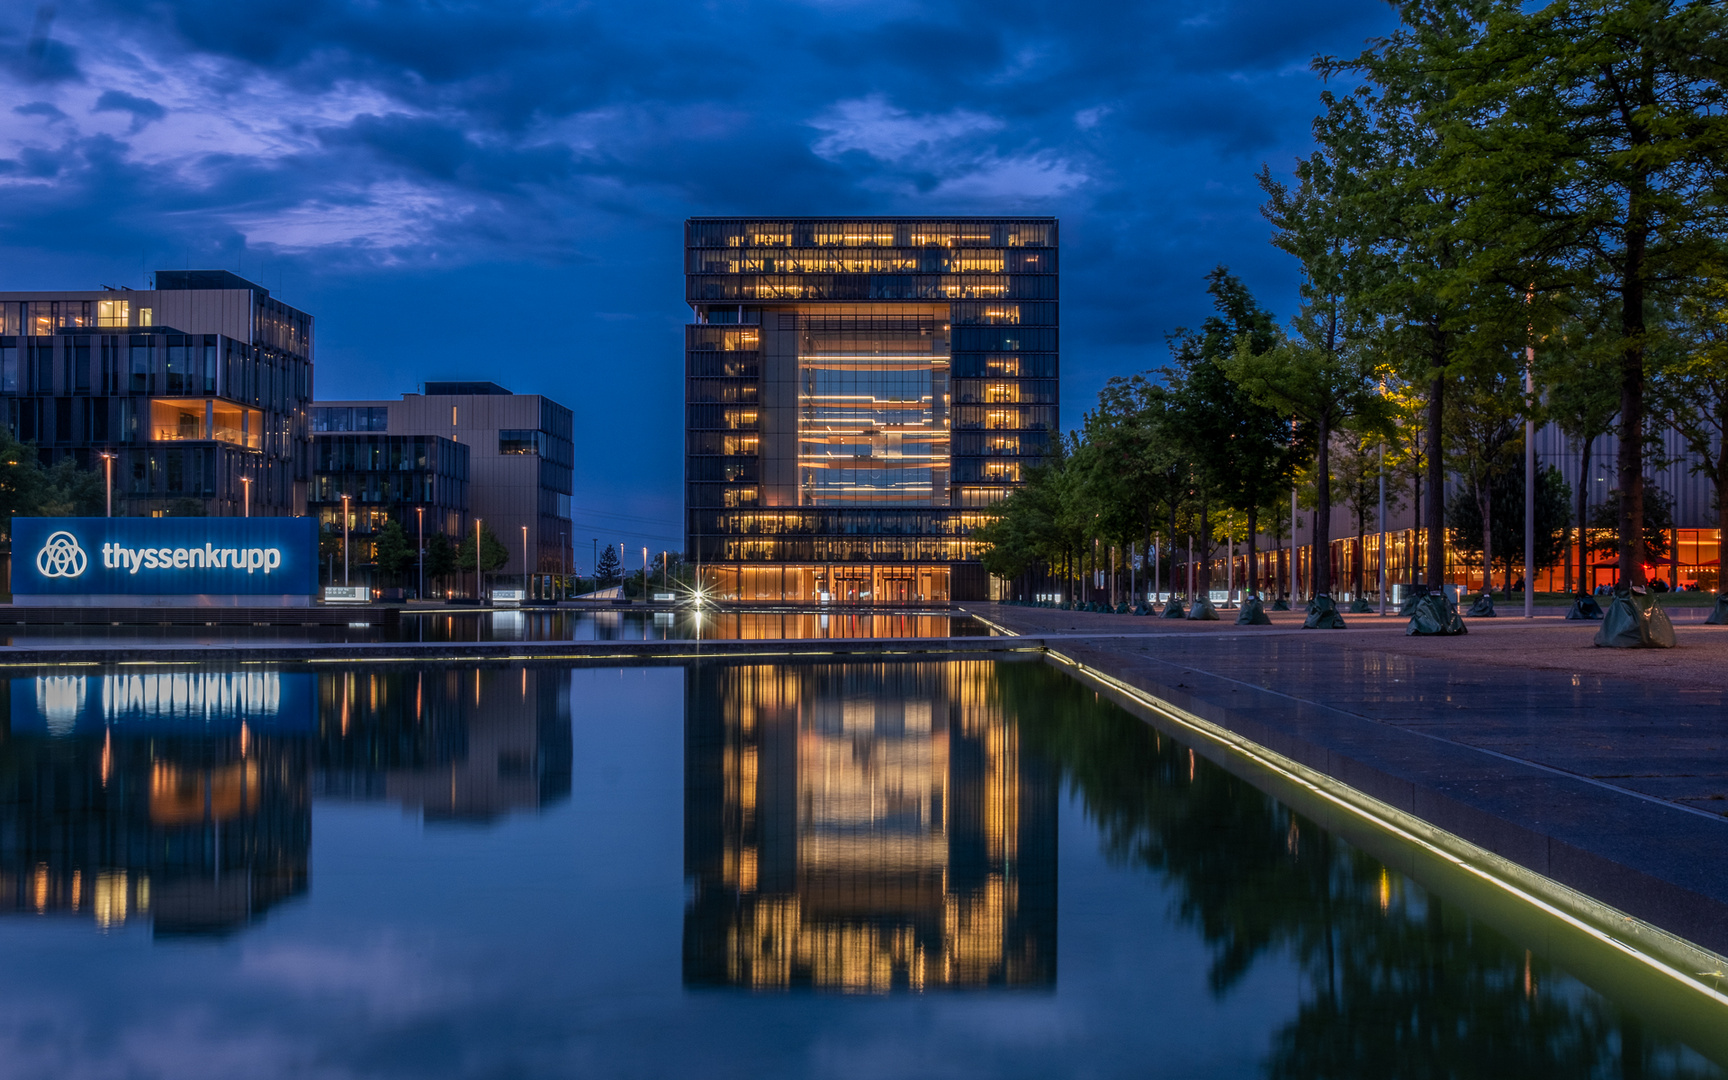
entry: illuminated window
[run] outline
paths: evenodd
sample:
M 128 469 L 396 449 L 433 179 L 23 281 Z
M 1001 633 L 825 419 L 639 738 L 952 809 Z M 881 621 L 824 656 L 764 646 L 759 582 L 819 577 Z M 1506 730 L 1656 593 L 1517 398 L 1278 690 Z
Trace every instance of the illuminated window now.
M 130 300 L 103 300 L 97 302 L 97 327 L 124 327 L 130 325 Z

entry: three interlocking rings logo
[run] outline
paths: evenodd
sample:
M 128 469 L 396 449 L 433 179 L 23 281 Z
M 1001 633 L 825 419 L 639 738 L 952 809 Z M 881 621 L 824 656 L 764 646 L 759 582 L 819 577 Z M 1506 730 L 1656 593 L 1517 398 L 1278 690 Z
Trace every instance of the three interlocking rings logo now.
M 44 576 L 74 578 L 79 576 L 86 570 L 87 556 L 72 534 L 64 530 L 51 533 L 36 558 L 37 567 Z

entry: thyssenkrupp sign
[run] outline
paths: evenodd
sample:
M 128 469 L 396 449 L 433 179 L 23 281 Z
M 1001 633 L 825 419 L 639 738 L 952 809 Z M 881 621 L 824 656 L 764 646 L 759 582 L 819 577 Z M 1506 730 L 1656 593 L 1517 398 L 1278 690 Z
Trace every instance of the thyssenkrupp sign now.
M 312 518 L 31 518 L 13 518 L 12 590 L 18 603 L 124 603 L 127 597 L 245 598 L 252 601 L 270 597 L 277 603 L 305 603 L 315 590 L 317 567 L 317 524 Z

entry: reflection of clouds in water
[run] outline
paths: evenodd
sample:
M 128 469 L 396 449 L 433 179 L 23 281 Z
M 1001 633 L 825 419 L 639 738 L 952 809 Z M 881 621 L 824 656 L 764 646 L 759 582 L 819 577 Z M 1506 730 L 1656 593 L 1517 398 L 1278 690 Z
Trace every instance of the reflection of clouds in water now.
M 35 679 L 36 705 L 39 713 L 43 716 L 49 735 L 59 736 L 68 734 L 73 730 L 85 704 L 87 679 L 83 676 L 40 676 Z
M 440 964 L 434 950 L 388 939 L 365 946 L 345 947 L 317 944 L 252 946 L 244 950 L 239 971 L 258 982 L 304 995 L 326 1004 L 335 997 L 345 1006 L 359 1002 L 373 1017 L 392 1019 L 415 1017 L 465 1004 L 474 996 L 456 974 L 462 965 Z
M 320 1062 L 329 1050 L 289 1031 L 249 1030 L 203 1007 L 184 1008 L 120 1030 L 92 1030 L 89 1017 L 45 1006 L 45 1002 L 12 998 L 0 1012 L 0 1077 L 54 1077 L 60 1080 L 104 1080 L 121 1077 L 174 1077 L 180 1080 L 223 1080 L 240 1076 L 262 1080 L 275 1077 L 348 1078 L 353 1071 Z

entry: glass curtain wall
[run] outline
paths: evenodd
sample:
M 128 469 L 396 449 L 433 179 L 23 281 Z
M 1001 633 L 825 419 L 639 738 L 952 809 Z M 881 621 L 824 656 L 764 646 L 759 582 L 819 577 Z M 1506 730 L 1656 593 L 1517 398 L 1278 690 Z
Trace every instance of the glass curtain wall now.
M 944 506 L 948 503 L 949 441 L 948 418 L 949 328 L 945 306 L 892 314 L 822 313 L 799 318 L 799 504 L 822 507 L 889 505 Z

